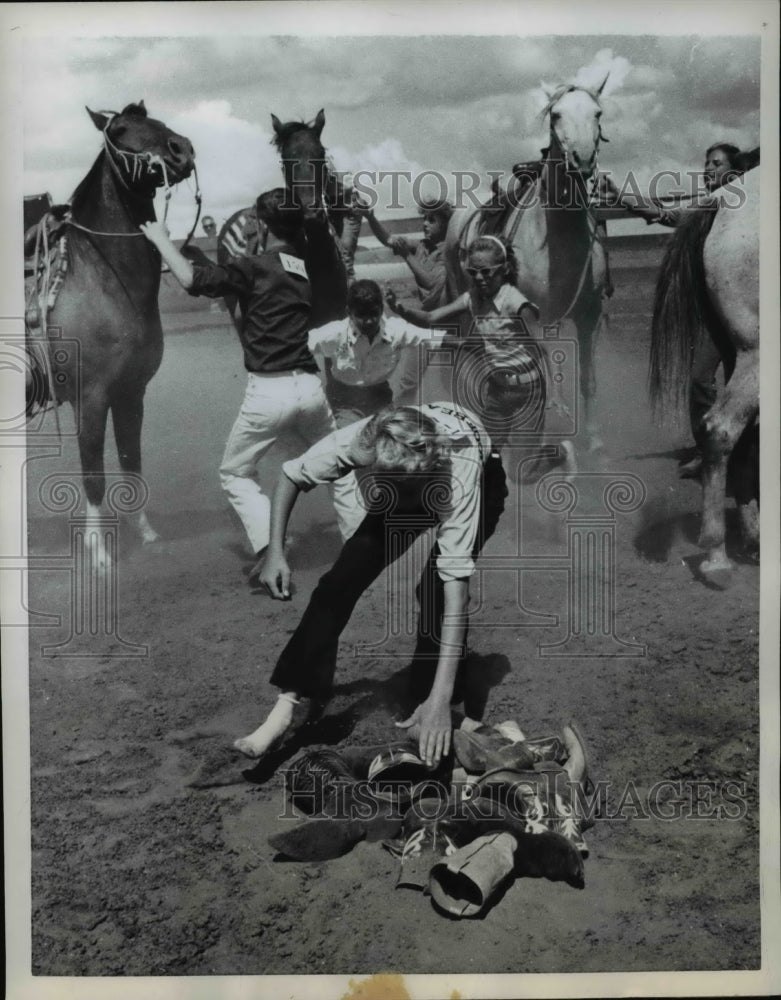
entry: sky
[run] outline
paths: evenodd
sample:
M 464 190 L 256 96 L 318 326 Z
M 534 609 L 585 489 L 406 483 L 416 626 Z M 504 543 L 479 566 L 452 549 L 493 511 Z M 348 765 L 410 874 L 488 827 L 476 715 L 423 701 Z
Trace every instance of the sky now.
M 242 21 L 226 16 L 218 31 L 198 17 L 220 15 L 219 5 L 203 4 L 187 20 L 187 36 L 172 30 L 170 17 L 159 22 L 166 31 L 154 36 L 155 18 L 144 19 L 144 32 L 133 35 L 133 23 L 118 17 L 115 23 L 90 17 L 90 5 L 58 5 L 77 12 L 56 35 L 25 32 L 19 44 L 24 194 L 50 192 L 55 201 L 67 200 L 101 148 L 101 139 L 84 108 L 116 110 L 143 98 L 150 114 L 194 142 L 204 212 L 221 221 L 282 180 L 269 118 L 312 120 L 321 107 L 327 116 L 322 138 L 337 169 L 345 171 L 438 171 L 448 179 L 452 197 L 453 171 L 508 170 L 513 163 L 538 156 L 547 139 L 547 123 L 539 117 L 547 86 L 569 81 L 593 87 L 608 79 L 602 94 L 604 135 L 599 164 L 619 178 L 632 169 L 642 187 L 659 170 L 699 171 L 707 145 L 725 140 L 747 149 L 760 143 L 760 40 L 756 34 L 560 34 L 548 33 L 525 34 L 517 19 L 501 34 L 502 18 L 480 18 L 479 31 L 462 17 L 461 35 L 435 34 L 438 19 L 429 17 L 414 35 L 372 34 L 366 4 L 339 5 L 330 19 L 321 17 L 328 4 L 318 5 L 321 25 L 300 34 L 304 21 L 282 17 L 277 35 L 273 20 L 262 17 L 269 5 L 249 3 Z M 184 184 L 173 195 L 167 222 L 174 236 L 184 235 L 194 218 L 193 190 Z M 700 4 L 710 33 L 719 26 L 718 3 Z M 400 188 L 407 216 L 415 210 L 410 186 Z M 445 6 L 431 4 L 425 10 L 444 13 Z M 343 38 L 336 32 L 357 30 L 361 34 Z M 181 3 L 182 24 L 191 5 Z M 434 193 L 431 177 L 421 193 Z M 388 195 L 388 181 L 377 194 Z

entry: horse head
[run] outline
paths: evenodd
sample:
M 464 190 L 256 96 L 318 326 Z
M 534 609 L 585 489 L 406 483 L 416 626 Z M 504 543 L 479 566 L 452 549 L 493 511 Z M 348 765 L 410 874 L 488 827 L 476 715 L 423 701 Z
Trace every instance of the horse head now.
M 596 91 L 575 85 L 562 85 L 552 91 L 543 85 L 548 101 L 541 116 L 549 115 L 551 157 L 563 160 L 567 170 L 578 173 L 585 180 L 593 174 L 596 168 L 600 140 L 604 139 L 601 130 L 600 122 L 602 111 L 599 98 L 607 81 L 607 76 Z
M 149 117 L 143 101 L 136 104 L 130 104 L 118 113 L 87 110 L 95 126 L 103 135 L 106 148 L 106 155 L 117 170 L 124 185 L 138 194 L 152 196 L 157 187 L 178 183 L 193 172 L 195 154 L 190 140 L 174 132 L 161 122 Z
M 326 152 L 320 138 L 325 122 L 325 112 L 321 109 L 312 123 L 296 122 L 282 123 L 275 115 L 271 115 L 274 132 L 273 142 L 280 153 L 286 186 L 294 203 L 307 214 L 312 214 L 322 209 L 328 174 Z

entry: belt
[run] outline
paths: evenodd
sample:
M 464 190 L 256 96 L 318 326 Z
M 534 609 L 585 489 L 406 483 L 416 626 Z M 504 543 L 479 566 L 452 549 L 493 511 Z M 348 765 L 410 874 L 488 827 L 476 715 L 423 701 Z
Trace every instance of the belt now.
M 534 370 L 527 372 L 519 373 L 515 372 L 499 371 L 491 373 L 490 380 L 500 387 L 507 388 L 530 384 L 530 383 L 539 381 L 540 377 L 539 372 Z
M 296 368 L 290 370 L 274 372 L 260 371 L 249 371 L 250 375 L 261 378 L 273 378 L 288 377 L 302 375 L 318 375 L 317 371 L 312 371 L 301 368 Z

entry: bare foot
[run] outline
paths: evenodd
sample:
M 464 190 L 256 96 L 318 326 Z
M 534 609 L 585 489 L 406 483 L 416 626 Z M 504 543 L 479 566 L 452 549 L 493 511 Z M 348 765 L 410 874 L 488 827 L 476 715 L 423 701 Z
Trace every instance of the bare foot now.
M 160 536 L 152 527 L 144 511 L 138 514 L 136 521 L 136 528 L 143 544 L 150 544 L 159 540 Z
M 247 736 L 236 740 L 232 746 L 246 757 L 253 759 L 258 759 L 279 743 L 292 722 L 294 705 L 298 702 L 293 696 L 282 694 L 279 698 L 266 719 L 257 729 Z
M 578 470 L 575 449 L 572 441 L 566 440 L 560 443 L 561 462 L 562 470 L 568 475 L 576 474 Z

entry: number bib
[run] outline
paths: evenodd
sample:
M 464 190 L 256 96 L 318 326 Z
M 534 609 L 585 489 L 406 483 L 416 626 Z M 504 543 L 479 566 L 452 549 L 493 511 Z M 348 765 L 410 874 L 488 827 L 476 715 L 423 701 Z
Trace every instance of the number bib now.
M 304 261 L 297 257 L 281 252 L 279 252 L 279 259 L 284 269 L 288 272 L 299 276 L 308 281 L 308 276 Z

